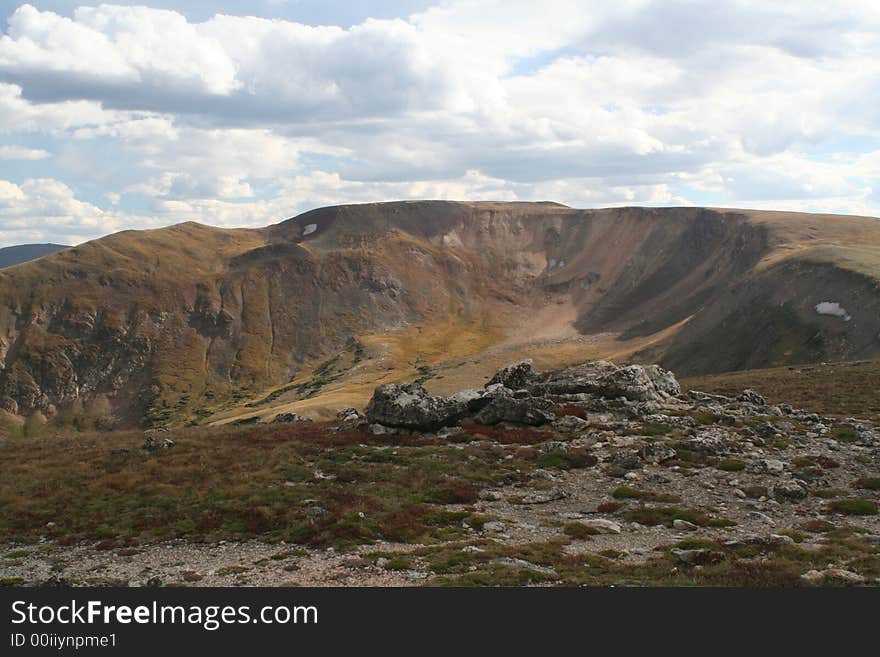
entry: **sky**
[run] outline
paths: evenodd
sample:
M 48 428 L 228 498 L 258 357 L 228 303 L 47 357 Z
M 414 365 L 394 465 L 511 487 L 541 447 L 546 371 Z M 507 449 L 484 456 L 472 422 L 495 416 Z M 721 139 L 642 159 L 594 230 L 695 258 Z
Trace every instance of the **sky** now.
M 612 0 L 497 0 L 397 1 L 259 0 L 252 2 L 159 1 L 90 5 L 64 0 L 30 3 L 0 0 L 0 246 L 47 241 L 74 244 L 119 230 L 153 228 L 190 220 L 223 227 L 266 226 L 323 205 L 417 198 L 472 200 L 552 200 L 576 207 L 701 205 L 880 215 L 880 4 L 873 0 Z

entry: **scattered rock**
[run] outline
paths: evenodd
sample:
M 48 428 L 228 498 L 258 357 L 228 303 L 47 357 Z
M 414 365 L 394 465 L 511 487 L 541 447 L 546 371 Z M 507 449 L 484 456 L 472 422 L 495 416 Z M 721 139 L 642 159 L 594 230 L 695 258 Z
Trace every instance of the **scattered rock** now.
M 753 404 L 758 406 L 762 406 L 766 405 L 766 401 L 764 397 L 749 388 L 741 392 L 736 398 L 737 401 Z
M 589 426 L 590 422 L 576 416 L 568 415 L 553 420 L 553 428 L 562 433 L 574 433 L 586 430 Z
M 759 474 L 764 474 L 777 475 L 782 474 L 785 470 L 785 463 L 776 459 L 761 459 L 745 468 L 747 471 Z
M 529 505 L 538 504 L 544 504 L 565 498 L 566 496 L 565 492 L 561 490 L 554 490 L 550 491 L 538 491 L 527 494 L 516 499 L 519 504 Z
M 580 522 L 585 525 L 597 531 L 601 534 L 620 534 L 622 530 L 621 525 L 613 521 L 599 518 L 600 519 L 587 519 Z
M 520 559 L 507 557 L 494 558 L 490 563 L 503 566 L 512 567 L 534 571 L 555 578 L 559 576 L 553 568 L 538 565 L 531 562 Z
M 794 501 L 806 498 L 808 493 L 805 487 L 798 482 L 793 481 L 783 481 L 773 484 L 770 488 L 770 492 L 773 497 L 778 500 L 785 500 Z
M 662 443 L 650 443 L 639 450 L 638 454 L 645 462 L 656 465 L 672 459 L 676 457 L 677 453 L 674 449 Z
M 282 413 L 275 416 L 271 423 L 309 423 L 314 421 L 308 417 L 301 416 L 296 413 Z
M 674 519 L 672 524 L 674 529 L 690 531 L 694 531 L 700 528 L 698 525 L 682 519 Z
M 845 585 L 852 585 L 864 583 L 867 580 L 862 575 L 846 570 L 838 568 L 829 568 L 822 570 L 811 570 L 801 575 L 801 579 L 808 583 L 816 584 L 828 581 Z
M 172 448 L 175 446 L 175 442 L 169 438 L 159 439 L 151 433 L 146 436 L 145 441 L 142 447 L 145 451 L 152 453 L 162 450 L 167 450 Z

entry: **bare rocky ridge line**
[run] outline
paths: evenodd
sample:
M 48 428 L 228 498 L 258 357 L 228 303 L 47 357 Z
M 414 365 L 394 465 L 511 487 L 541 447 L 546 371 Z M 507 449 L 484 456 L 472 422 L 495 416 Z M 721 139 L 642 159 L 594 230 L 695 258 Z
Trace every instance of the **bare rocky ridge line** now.
M 397 450 L 398 436 L 446 439 L 453 450 L 488 444 L 501 449 L 522 449 L 503 440 L 505 433 L 539 426 L 548 436 L 531 447 L 539 456 L 525 482 L 481 490 L 478 503 L 442 505 L 448 511 L 468 510 L 491 521 L 467 526 L 465 539 L 422 545 L 378 541 L 344 552 L 254 541 L 198 545 L 176 540 L 115 553 L 84 544 L 66 548 L 46 541 L 23 551 L 7 544 L 0 576 L 25 583 L 148 585 L 403 585 L 509 582 L 540 584 L 611 583 L 713 583 L 725 567 L 734 573 L 784 569 L 790 585 L 879 585 L 880 518 L 877 514 L 880 478 L 880 430 L 867 420 L 828 418 L 784 404 L 771 404 L 750 389 L 734 397 L 681 390 L 673 374 L 657 366 L 617 366 L 601 361 L 538 373 L 527 360 L 503 368 L 482 390 L 467 390 L 445 397 L 430 396 L 419 384 L 379 385 L 363 414 L 355 409 L 342 410 L 329 432 L 366 428 L 388 441 L 374 450 Z M 172 439 L 151 434 L 145 449 L 175 449 Z M 553 546 L 556 555 L 534 561 L 535 545 Z M 292 429 L 307 418 L 285 417 Z

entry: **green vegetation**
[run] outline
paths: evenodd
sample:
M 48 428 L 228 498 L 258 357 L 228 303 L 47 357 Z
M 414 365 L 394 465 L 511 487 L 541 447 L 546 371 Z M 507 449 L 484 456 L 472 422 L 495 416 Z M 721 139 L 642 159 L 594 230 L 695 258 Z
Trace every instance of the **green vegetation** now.
M 871 500 L 855 498 L 849 498 L 847 499 L 836 499 L 829 504 L 829 509 L 834 512 L 846 515 L 878 515 L 878 509 L 877 503 Z
M 620 486 L 613 490 L 611 494 L 615 499 L 633 499 L 637 500 L 670 503 L 681 502 L 681 497 L 671 494 L 657 493 L 641 490 L 628 486 Z
M 669 434 L 673 429 L 670 425 L 661 423 L 651 422 L 647 423 L 643 423 L 638 427 L 627 431 L 627 435 L 659 436 Z
M 598 534 L 598 530 L 583 523 L 574 522 L 564 524 L 563 531 L 564 534 L 574 539 L 579 539 L 581 540 L 588 539 L 592 536 Z
M 835 439 L 841 442 L 848 442 L 846 443 L 856 442 L 859 438 L 858 432 L 849 428 L 838 427 L 831 430 L 831 432 Z
M 467 526 L 480 527 L 487 519 L 467 511 L 451 511 L 442 505 L 467 505 L 476 501 L 481 488 L 524 482 L 535 464 L 520 457 L 506 458 L 520 449 L 486 443 L 459 448 L 414 437 L 392 447 L 366 431 L 334 432 L 319 423 L 304 425 L 276 425 L 177 430 L 173 435 L 176 446 L 152 455 L 142 450 L 142 432 L 61 436 L 36 446 L 27 438 L 7 442 L 0 454 L 0 540 L 32 542 L 44 535 L 66 544 L 83 540 L 106 541 L 107 550 L 176 537 L 198 540 L 255 538 L 314 546 L 332 545 L 343 547 L 380 539 L 429 542 L 467 536 Z
M 856 488 L 871 490 L 880 490 L 880 477 L 863 477 L 856 480 L 852 485 Z
M 559 449 L 550 451 L 539 456 L 536 461 L 536 466 L 544 468 L 556 468 L 565 470 L 587 468 L 596 465 L 598 459 L 587 450 L 582 448 L 577 449 L 563 450 Z
M 722 518 L 714 518 L 699 510 L 674 507 L 641 507 L 625 511 L 624 516 L 628 522 L 636 522 L 647 526 L 664 525 L 670 528 L 674 521 L 678 519 L 693 523 L 699 526 L 722 527 L 736 525 L 734 521 Z

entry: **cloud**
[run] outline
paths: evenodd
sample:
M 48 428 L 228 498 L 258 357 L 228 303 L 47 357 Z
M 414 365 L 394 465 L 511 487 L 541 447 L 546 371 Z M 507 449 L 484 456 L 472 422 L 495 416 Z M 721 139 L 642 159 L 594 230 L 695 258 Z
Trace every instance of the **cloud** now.
M 65 243 L 77 243 L 111 232 L 138 225 L 144 227 L 161 225 L 156 220 L 113 212 L 107 212 L 89 203 L 77 199 L 72 189 L 62 182 L 54 179 L 28 179 L 19 185 L 6 180 L 0 180 L 0 243 L 12 244 L 41 241 L 52 239 L 61 240 Z
M 756 0 L 619 0 L 615 2 L 484 0 L 451 0 L 408 17 L 364 21 L 351 27 L 306 25 L 286 20 L 220 14 L 197 22 L 176 11 L 113 5 L 77 8 L 68 18 L 24 4 L 9 17 L 7 33 L 0 37 L 0 133 L 16 137 L 0 151 L 0 165 L 22 155 L 20 166 L 46 166 L 41 176 L 109 201 L 112 211 L 80 210 L 106 226 L 137 225 L 149 207 L 162 222 L 192 219 L 229 225 L 269 223 L 319 204 L 427 196 L 442 198 L 549 199 L 577 205 L 630 204 L 705 204 L 880 213 L 880 6 L 866 0 L 807 0 L 761 3 Z M 26 175 L 6 166 L 0 175 L 24 191 Z
M 36 149 L 19 146 L 14 146 L 0 145 L 0 160 L 40 160 L 50 157 L 50 153 L 42 149 Z

